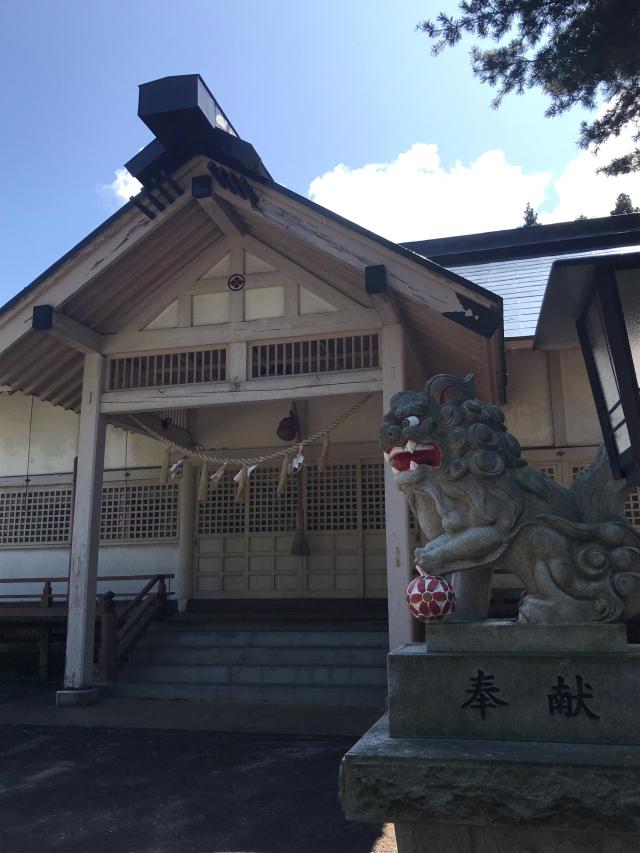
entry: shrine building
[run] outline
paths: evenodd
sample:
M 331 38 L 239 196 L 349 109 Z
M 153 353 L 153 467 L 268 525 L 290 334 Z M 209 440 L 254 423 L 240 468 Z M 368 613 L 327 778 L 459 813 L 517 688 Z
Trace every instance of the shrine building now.
M 435 373 L 474 374 L 478 399 L 505 406 L 508 428 L 519 438 L 528 460 L 565 485 L 594 457 L 601 435 L 580 351 L 534 352 L 532 345 L 538 312 L 553 260 L 586 254 L 619 253 L 640 249 L 640 214 L 395 245 L 276 183 L 250 142 L 242 139 L 198 74 L 157 80 L 140 86 L 139 115 L 155 138 L 125 165 L 143 186 L 140 193 L 0 309 L 0 590 L 16 597 L 39 591 L 28 579 L 53 577 L 52 594 L 69 601 L 65 685 L 77 689 L 93 682 L 96 591 L 138 592 L 141 576 L 171 574 L 170 591 L 179 611 L 204 613 L 253 602 L 255 612 L 279 602 L 327 613 L 387 612 L 390 647 L 411 639 L 412 628 L 404 597 L 419 534 L 378 446 L 379 423 L 393 393 L 420 388 Z M 515 579 L 496 577 L 495 602 L 508 602 Z M 631 494 L 626 507 L 631 521 L 640 524 L 638 494 Z

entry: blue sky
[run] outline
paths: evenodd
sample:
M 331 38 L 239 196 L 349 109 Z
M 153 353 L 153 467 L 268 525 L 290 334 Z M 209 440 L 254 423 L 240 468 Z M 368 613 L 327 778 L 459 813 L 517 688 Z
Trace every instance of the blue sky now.
M 581 111 L 554 119 L 544 119 L 545 97 L 535 93 L 509 98 L 498 112 L 490 108 L 492 91 L 472 78 L 466 45 L 431 58 L 427 38 L 414 30 L 419 19 L 456 6 L 449 0 L 325 0 L 321 3 L 286 0 L 185 0 L 180 4 L 166 0 L 23 2 L 4 0 L 0 7 L 0 60 L 4 83 L 0 95 L 3 124 L 3 203 L 0 209 L 0 303 L 14 294 L 107 217 L 120 202 L 109 188 L 116 170 L 152 137 L 137 116 L 137 84 L 170 74 L 200 72 L 242 136 L 254 144 L 276 180 L 301 193 L 312 197 L 398 240 L 517 226 L 527 200 L 554 218 L 569 216 L 560 202 L 568 186 L 557 182 L 579 155 L 575 143 Z M 618 190 L 613 183 L 602 190 L 612 205 Z M 574 213 L 607 214 L 609 201 L 602 210 L 575 209 Z

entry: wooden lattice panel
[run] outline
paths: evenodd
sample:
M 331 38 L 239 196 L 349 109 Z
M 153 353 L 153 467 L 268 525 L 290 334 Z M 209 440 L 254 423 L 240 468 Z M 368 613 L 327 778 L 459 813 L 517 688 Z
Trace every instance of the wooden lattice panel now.
M 286 491 L 281 496 L 277 492 L 277 487 L 280 468 L 258 468 L 251 476 L 249 482 L 248 521 L 249 533 L 275 533 L 290 532 L 296 529 L 296 509 L 298 490 L 298 476 L 292 476 L 288 478 Z
M 303 375 L 374 368 L 379 367 L 379 341 L 377 333 L 368 334 L 255 344 L 251 348 L 251 377 L 256 378 L 271 376 Z
M 107 391 L 165 386 L 188 385 L 226 381 L 226 348 L 211 348 L 210 349 L 167 353 L 154 353 L 110 358 L 108 364 L 107 377 Z
M 587 468 L 590 467 L 591 463 L 583 463 L 577 464 L 572 465 L 571 470 L 571 478 L 572 480 L 581 472 Z
M 102 504 L 100 538 L 102 542 L 152 540 L 175 540 L 178 536 L 179 493 L 177 484 L 161 484 L 155 483 L 139 484 L 119 483 L 104 485 L 102 493 Z
M 53 545 L 68 544 L 71 532 L 72 504 L 72 491 L 70 487 L 52 487 L 42 488 L 3 489 L 0 493 L 0 545 L 35 545 L 48 544 Z
M 625 500 L 624 509 L 626 518 L 629 523 L 638 529 L 640 529 L 640 489 L 636 488 L 630 491 Z
M 234 497 L 237 485 L 232 480 L 236 472 L 225 471 L 219 483 L 218 487 L 214 489 L 210 482 L 206 501 L 199 502 L 198 521 L 198 536 L 209 536 L 223 534 L 232 534 L 245 533 L 245 505 L 234 503 Z
M 385 492 L 383 463 L 364 462 L 361 467 L 362 518 L 362 526 L 364 530 L 385 530 Z
M 337 464 L 328 466 L 326 473 L 320 473 L 317 466 L 309 466 L 307 473 L 307 528 L 311 531 L 337 531 L 358 529 L 358 481 L 356 464 Z
M 541 462 L 543 463 L 529 463 L 534 467 L 541 471 L 553 480 L 561 484 L 562 479 L 561 472 L 561 465 L 557 462 L 551 462 L 547 463 Z

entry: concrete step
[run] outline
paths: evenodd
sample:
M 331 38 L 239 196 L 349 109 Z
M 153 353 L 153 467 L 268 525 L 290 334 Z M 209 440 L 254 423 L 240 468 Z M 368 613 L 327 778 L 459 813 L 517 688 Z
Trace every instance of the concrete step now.
M 377 687 L 384 688 L 386 684 L 386 667 L 314 666 L 281 666 L 275 665 L 256 666 L 246 665 L 238 666 L 150 664 L 140 665 L 128 663 L 119 671 L 118 680 L 123 682 L 170 683 L 205 683 L 215 685 L 279 685 L 288 689 L 289 686 L 340 686 Z
M 307 630 L 275 629 L 263 630 L 246 628 L 241 630 L 233 629 L 222 630 L 204 627 L 180 626 L 163 623 L 155 623 L 140 641 L 139 647 L 182 646 L 238 646 L 267 648 L 282 647 L 297 648 L 301 647 L 340 648 L 375 648 L 388 650 L 388 634 L 384 631 L 371 631 L 324 629 L 311 628 Z
M 118 682 L 100 688 L 107 695 L 143 699 L 204 700 L 208 701 L 215 700 L 222 702 L 244 702 L 274 704 L 294 704 L 319 706 L 326 705 L 338 705 L 368 707 L 384 711 L 386 696 L 386 689 L 367 687 L 348 687 L 306 686 L 290 685 L 285 689 L 281 686 L 214 685 L 206 683 L 157 683 L 141 682 L 134 683 Z
M 384 669 L 386 665 L 386 649 L 380 648 L 353 647 L 349 648 L 327 647 L 276 647 L 238 646 L 164 645 L 146 644 L 136 647 L 130 655 L 129 662 L 138 666 L 154 664 L 159 665 L 212 665 L 243 666 L 282 665 L 313 666 L 317 665 L 332 666 L 376 666 Z

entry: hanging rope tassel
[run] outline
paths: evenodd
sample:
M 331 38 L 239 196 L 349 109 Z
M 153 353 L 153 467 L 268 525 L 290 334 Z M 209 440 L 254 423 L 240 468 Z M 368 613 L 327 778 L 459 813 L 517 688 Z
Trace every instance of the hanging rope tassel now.
M 326 473 L 329 453 L 330 443 L 329 434 L 327 431 L 324 435 L 321 451 L 318 464 L 318 469 L 320 473 Z
M 218 489 L 223 476 L 227 468 L 227 463 L 223 463 L 210 477 L 211 489 L 212 491 L 216 491 Z
M 281 465 L 277 488 L 277 492 L 280 496 L 285 493 L 287 486 L 287 480 L 289 465 L 289 460 L 288 455 L 285 455 Z
M 198 501 L 202 502 L 206 501 L 208 493 L 208 464 L 204 463 L 202 466 L 201 471 L 198 490 Z
M 160 482 L 166 484 L 169 482 L 169 472 L 171 452 L 170 448 L 166 446 L 166 449 L 162 459 L 160 470 Z
M 252 472 L 256 469 L 257 465 L 253 464 L 249 465 L 244 464 L 238 473 L 234 476 L 233 480 L 237 483 L 237 487 L 234 501 L 237 503 L 241 503 L 248 499 L 249 491 L 249 478 Z
M 296 455 L 291 464 L 293 470 L 297 477 L 298 485 L 298 490 L 296 506 L 296 528 L 290 554 L 298 556 L 303 555 L 308 555 L 310 551 L 305 529 L 306 485 L 306 473 L 304 469 L 304 464 L 303 445 L 299 444 Z
M 245 496 L 247 479 L 247 466 L 245 463 L 241 468 L 239 472 L 233 477 L 233 481 L 237 484 L 236 491 L 234 499 L 235 503 L 242 503 Z
M 304 463 L 304 448 L 303 444 L 300 444 L 297 449 L 296 454 L 291 462 L 291 471 L 296 474 L 302 467 Z

